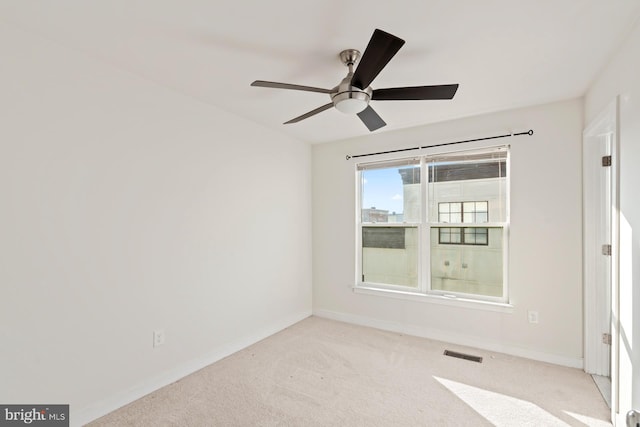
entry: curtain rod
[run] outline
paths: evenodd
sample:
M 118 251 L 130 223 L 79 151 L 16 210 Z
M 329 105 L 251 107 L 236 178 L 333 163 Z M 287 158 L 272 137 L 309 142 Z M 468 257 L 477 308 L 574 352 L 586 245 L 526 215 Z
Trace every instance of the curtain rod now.
M 523 132 L 506 134 L 494 136 L 472 139 L 452 142 L 430 145 L 399 149 L 380 152 L 371 153 L 354 155 L 353 156 L 347 155 L 345 160 L 349 160 L 352 158 L 356 158 L 376 155 L 393 153 L 435 147 L 466 143 L 494 139 L 517 136 L 526 135 L 533 136 L 533 130 L 532 129 Z

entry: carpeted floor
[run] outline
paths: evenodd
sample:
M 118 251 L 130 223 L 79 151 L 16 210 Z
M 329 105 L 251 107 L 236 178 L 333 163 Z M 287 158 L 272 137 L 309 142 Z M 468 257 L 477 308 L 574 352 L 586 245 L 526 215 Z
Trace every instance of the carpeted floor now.
M 91 427 L 108 426 L 470 426 L 608 426 L 609 410 L 590 376 L 579 370 L 486 351 L 338 322 L 316 317 L 310 317 L 262 341 L 155 392 L 91 423 Z M 484 357 L 482 363 L 443 356 L 445 348 Z

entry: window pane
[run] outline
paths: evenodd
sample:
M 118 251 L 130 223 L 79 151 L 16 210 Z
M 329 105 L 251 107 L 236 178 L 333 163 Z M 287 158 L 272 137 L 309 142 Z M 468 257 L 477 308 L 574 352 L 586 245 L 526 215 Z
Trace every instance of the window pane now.
M 476 244 L 476 234 L 474 229 L 472 228 L 465 228 L 464 237 L 464 242 L 465 244 L 474 245 Z
M 462 235 L 461 231 L 459 227 L 455 227 L 457 228 L 447 228 L 448 231 L 449 229 L 449 243 L 456 244 L 460 243 L 462 240 Z
M 451 229 L 449 228 L 441 228 L 439 229 L 440 237 L 440 243 L 451 243 Z
M 475 207 L 476 203 L 474 202 L 464 202 L 463 205 L 463 221 L 461 222 L 467 223 L 471 223 L 475 222 Z
M 438 222 L 439 205 L 446 203 L 451 204 L 451 212 L 464 212 L 459 220 L 450 217 L 450 222 L 470 223 L 487 222 L 505 222 L 507 218 L 507 154 L 506 150 L 490 152 L 462 153 L 430 157 L 427 161 L 428 183 L 427 217 L 430 222 Z M 454 206 L 461 207 L 455 211 Z
M 475 223 L 484 223 L 488 222 L 488 216 L 487 212 L 477 212 L 475 215 Z
M 431 227 L 431 289 L 435 291 L 451 292 L 496 297 L 501 297 L 503 292 L 503 231 L 502 227 L 484 228 L 465 228 L 465 240 L 467 236 L 467 230 L 471 230 L 476 245 L 460 245 L 442 244 L 439 240 L 439 227 Z M 481 244 L 482 239 L 489 242 L 489 245 Z
M 476 201 L 471 202 L 465 202 L 463 208 L 464 210 L 463 215 L 463 219 L 465 223 L 482 223 L 488 221 L 488 202 Z
M 363 282 L 418 287 L 418 234 L 417 227 L 365 227 L 361 228 L 363 236 L 362 253 L 362 268 Z
M 488 229 L 486 228 L 478 228 L 477 227 L 475 237 L 477 246 L 478 245 L 487 245 L 488 243 Z
M 451 214 L 448 222 L 453 223 L 461 223 L 462 221 L 462 214 L 460 213 L 453 213 Z
M 414 161 L 410 164 L 400 164 L 389 167 L 365 169 L 361 171 L 361 222 L 366 223 L 387 223 L 420 222 L 420 165 Z

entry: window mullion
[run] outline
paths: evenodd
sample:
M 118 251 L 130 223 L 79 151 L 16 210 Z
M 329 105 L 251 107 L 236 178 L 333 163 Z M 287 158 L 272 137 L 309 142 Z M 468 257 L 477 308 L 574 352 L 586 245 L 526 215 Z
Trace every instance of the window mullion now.
M 420 239 L 419 246 L 420 253 L 419 278 L 420 288 L 423 293 L 427 293 L 430 289 L 430 255 L 429 234 L 430 232 L 428 224 L 429 217 L 428 216 L 428 186 L 429 180 L 426 160 L 426 156 L 422 156 L 420 165 L 421 169 L 420 203 L 421 211 Z

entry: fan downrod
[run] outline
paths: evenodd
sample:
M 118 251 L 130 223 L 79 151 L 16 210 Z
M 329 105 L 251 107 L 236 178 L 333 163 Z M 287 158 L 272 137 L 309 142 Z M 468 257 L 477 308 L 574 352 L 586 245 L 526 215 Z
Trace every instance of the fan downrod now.
M 351 114 L 356 114 L 366 109 L 371 98 L 372 92 L 371 87 L 361 89 L 352 85 L 351 83 L 353 75 L 354 66 L 361 55 L 360 51 L 353 49 L 348 49 L 340 52 L 339 57 L 343 64 L 348 67 L 349 71 L 346 77 L 341 81 L 339 85 L 335 87 L 330 95 L 335 108 L 344 113 Z

